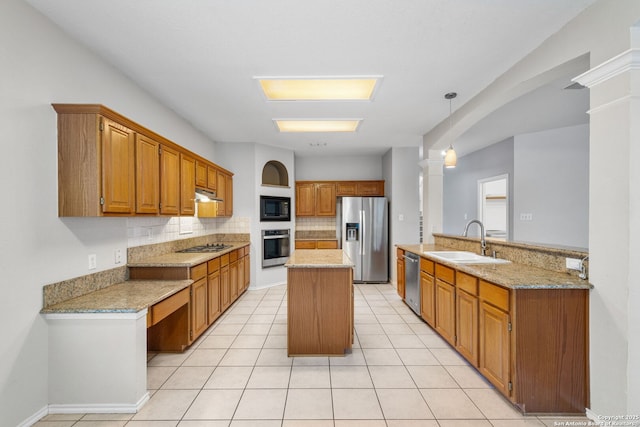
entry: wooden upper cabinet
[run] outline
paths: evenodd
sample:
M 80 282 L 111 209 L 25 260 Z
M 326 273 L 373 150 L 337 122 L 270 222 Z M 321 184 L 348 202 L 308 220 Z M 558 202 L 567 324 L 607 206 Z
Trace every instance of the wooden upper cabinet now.
M 207 168 L 207 189 L 214 191 L 218 190 L 217 189 L 217 169 L 212 166 L 208 165 Z
M 336 192 L 337 196 L 357 196 L 356 181 L 340 181 L 336 183 Z
M 133 215 L 135 211 L 135 135 L 133 130 L 103 116 L 98 109 L 82 111 L 59 104 L 54 104 L 58 117 L 58 216 L 69 216 Z
M 336 195 L 340 197 L 355 196 L 384 196 L 384 180 L 375 180 L 373 181 L 336 181 Z
M 315 216 L 315 183 L 296 183 L 296 216 Z
M 316 195 L 315 212 L 316 216 L 330 216 L 334 217 L 336 214 L 336 187 L 335 183 L 320 183 L 316 185 Z
M 195 187 L 207 188 L 207 179 L 208 175 L 207 170 L 207 164 L 201 161 L 197 160 L 195 166 Z
M 183 153 L 180 153 L 180 215 L 195 215 L 195 160 L 191 157 Z
M 356 196 L 384 196 L 384 181 L 357 181 L 356 184 Z
M 194 197 L 196 185 L 217 192 L 218 174 L 221 168 L 106 107 L 98 104 L 52 104 L 58 116 L 58 216 L 125 216 L 157 214 L 166 215 L 193 215 L 195 211 Z M 232 173 L 223 170 L 224 181 L 221 185 L 228 188 L 226 208 L 223 212 L 223 216 L 231 216 L 233 208 L 232 193 Z
M 163 145 L 160 151 L 160 213 L 164 215 L 178 215 L 180 212 L 180 155 L 178 151 Z
M 225 187 L 225 216 L 230 217 L 233 215 L 233 176 L 226 174 L 225 177 L 226 184 Z
M 160 166 L 159 153 L 160 145 L 157 141 L 140 134 L 136 134 L 136 213 L 143 214 L 157 214 L 159 210 L 160 178 Z
M 296 216 L 336 216 L 336 186 L 335 182 L 323 182 L 319 183 L 311 182 L 300 182 L 296 184 Z

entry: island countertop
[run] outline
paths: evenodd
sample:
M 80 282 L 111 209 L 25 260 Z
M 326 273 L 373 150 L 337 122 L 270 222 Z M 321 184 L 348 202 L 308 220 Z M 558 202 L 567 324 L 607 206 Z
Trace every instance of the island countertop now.
M 347 268 L 354 267 L 354 264 L 348 256 L 344 253 L 342 249 L 297 249 L 292 254 L 285 264 L 285 267 L 290 268 Z

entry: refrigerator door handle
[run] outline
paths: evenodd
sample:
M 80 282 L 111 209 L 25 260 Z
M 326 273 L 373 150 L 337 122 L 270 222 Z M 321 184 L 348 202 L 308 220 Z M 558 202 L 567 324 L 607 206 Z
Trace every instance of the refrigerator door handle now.
M 366 247 L 365 245 L 367 237 L 366 226 L 366 222 L 365 224 L 366 219 L 364 210 L 360 210 L 360 227 L 361 237 L 360 242 L 361 254 L 364 255 L 366 254 Z

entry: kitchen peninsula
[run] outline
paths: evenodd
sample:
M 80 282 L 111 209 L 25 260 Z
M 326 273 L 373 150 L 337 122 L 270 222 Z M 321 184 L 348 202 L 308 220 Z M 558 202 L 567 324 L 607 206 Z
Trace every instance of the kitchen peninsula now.
M 285 265 L 287 269 L 287 290 L 288 356 L 317 356 L 324 355 L 335 356 L 342 355 L 352 347 L 354 318 L 353 297 L 353 263 L 343 251 L 338 249 L 308 250 L 299 248 L 291 256 Z

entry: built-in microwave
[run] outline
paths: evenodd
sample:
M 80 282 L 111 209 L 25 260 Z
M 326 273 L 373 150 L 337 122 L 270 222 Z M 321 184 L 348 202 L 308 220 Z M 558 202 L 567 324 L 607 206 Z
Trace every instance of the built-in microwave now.
M 290 197 L 265 196 L 260 196 L 260 221 L 290 221 Z

